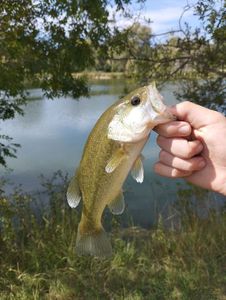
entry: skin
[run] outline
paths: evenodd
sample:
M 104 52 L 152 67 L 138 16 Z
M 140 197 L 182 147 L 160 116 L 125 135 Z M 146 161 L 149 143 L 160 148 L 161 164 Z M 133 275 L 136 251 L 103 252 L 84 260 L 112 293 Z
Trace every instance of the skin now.
M 171 108 L 171 112 L 177 117 L 178 121 L 175 121 L 157 126 L 155 129 L 158 134 L 157 142 L 161 149 L 159 156 L 159 160 L 154 166 L 155 172 L 163 176 L 173 178 L 183 178 L 189 182 L 206 189 L 221 193 L 226 196 L 226 118 L 220 113 L 187 101 L 178 104 Z

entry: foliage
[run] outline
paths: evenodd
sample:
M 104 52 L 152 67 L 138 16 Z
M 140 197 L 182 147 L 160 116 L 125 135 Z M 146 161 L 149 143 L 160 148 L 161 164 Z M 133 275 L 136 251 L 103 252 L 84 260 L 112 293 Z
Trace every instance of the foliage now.
M 115 28 L 114 33 L 107 42 L 108 42 L 107 52 L 103 53 L 100 50 L 100 53 L 96 53 L 96 68 L 102 70 L 106 67 L 105 71 L 124 71 L 127 75 L 132 77 L 133 72 L 136 72 L 136 64 L 133 63 L 144 59 L 151 55 L 151 43 L 152 31 L 150 27 L 142 25 L 138 22 L 135 22 L 133 25 L 123 30 Z
M 49 181 L 43 178 L 43 185 L 46 190 L 47 197 L 41 208 L 38 204 L 38 196 L 22 193 L 20 189 L 15 189 L 11 196 L 7 196 L 2 192 L 0 199 L 0 264 L 0 299 L 69 299 L 132 299 L 136 300 L 151 299 L 224 299 L 226 291 L 225 286 L 226 281 L 224 265 L 225 259 L 225 252 L 226 216 L 224 212 L 218 214 L 213 211 L 208 218 L 201 218 L 190 208 L 184 209 L 184 202 L 191 203 L 194 195 L 206 197 L 206 192 L 195 189 L 181 192 L 179 196 L 183 203 L 181 212 L 181 227 L 176 231 L 164 229 L 162 219 L 154 230 L 142 230 L 138 228 L 128 228 L 124 230 L 118 226 L 113 230 L 111 237 L 115 254 L 111 259 L 101 260 L 88 257 L 78 257 L 74 251 L 78 214 L 76 210 L 72 210 L 65 204 L 65 193 L 68 179 L 59 172 Z M 43 201 L 44 193 L 40 195 Z
M 109 36 L 110 32 L 108 20 L 108 12 L 107 7 L 111 2 L 112 6 L 114 2 L 106 0 L 92 0 L 82 1 L 72 0 L 68 1 L 54 0 L 2 0 L 0 7 L 0 121 L 15 117 L 15 113 L 23 113 L 22 106 L 26 101 L 27 97 L 26 89 L 27 85 L 37 86 L 42 88 L 47 96 L 51 98 L 62 95 L 64 96 L 70 93 L 75 98 L 88 94 L 89 89 L 85 78 L 73 76 L 73 73 L 82 71 L 94 65 L 94 50 L 103 47 L 103 43 Z M 14 145 L 5 145 L 5 141 L 1 136 L 0 155 L 1 159 L 0 164 L 6 165 L 5 157 L 14 155 L 12 148 L 15 149 Z M 116 0 L 115 4 L 118 10 L 123 10 L 124 6 L 130 2 L 130 0 Z
M 193 7 L 187 4 L 179 21 L 179 30 L 163 33 L 158 36 L 152 33 L 148 26 L 135 23 L 131 26 L 120 32 L 116 32 L 112 40 L 112 51 L 109 52 L 109 56 L 112 61 L 120 62 L 127 67 L 124 70 L 133 75 L 141 84 L 145 84 L 154 80 L 161 84 L 174 80 L 178 80 L 182 83 L 181 90 L 177 95 L 179 99 L 183 99 L 190 100 L 205 106 L 223 111 L 226 111 L 225 94 L 226 54 L 226 17 L 224 1 L 218 0 L 211 0 L 203 1 L 199 0 Z M 183 24 L 183 14 L 192 9 L 194 13 L 200 19 L 200 28 L 193 29 L 187 24 Z M 115 47 L 121 55 L 115 54 Z
M 205 106 L 225 112 L 226 108 L 225 98 L 226 22 L 225 5 L 223 0 L 210 0 L 204 1 L 198 0 L 194 6 L 187 5 L 184 9 L 184 13 L 190 9 L 200 19 L 201 27 L 193 30 L 188 24 L 183 24 L 183 13 L 179 21 L 180 28 L 176 32 L 172 31 L 162 34 L 160 41 L 158 35 L 154 35 L 150 27 L 150 20 L 146 25 L 138 23 L 138 19 L 132 26 L 120 31 L 110 18 L 108 10 L 113 4 L 126 15 L 130 17 L 127 6 L 133 0 L 117 0 L 113 2 L 109 0 L 82 1 L 72 0 L 68 1 L 54 0 L 2 0 L 0 10 L 0 121 L 15 117 L 15 113 L 23 113 L 22 106 L 27 100 L 26 88 L 28 84 L 41 87 L 47 96 L 51 98 L 71 93 L 75 98 L 88 94 L 89 90 L 86 79 L 73 74 L 87 70 L 122 71 L 133 77 L 142 84 L 156 80 L 159 85 L 171 80 L 179 80 L 181 87 L 177 95 L 179 99 L 190 100 Z M 0 164 L 6 165 L 6 156 L 15 156 L 17 145 L 2 133 L 0 137 Z M 137 2 L 145 2 L 145 0 L 137 0 Z
M 16 143 L 12 143 L 12 138 L 11 138 L 8 136 L 4 135 L 0 135 L 0 140 L 5 140 L 3 141 L 8 143 L 1 143 L 0 141 L 0 165 L 3 165 L 5 167 L 7 166 L 4 157 L 11 157 L 16 158 L 16 151 L 19 146 L 20 148 L 20 145 Z

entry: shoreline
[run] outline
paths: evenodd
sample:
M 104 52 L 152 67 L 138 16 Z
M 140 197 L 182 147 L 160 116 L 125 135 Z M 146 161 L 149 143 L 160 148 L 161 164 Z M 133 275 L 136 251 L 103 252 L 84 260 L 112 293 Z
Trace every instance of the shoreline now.
M 83 72 L 73 73 L 72 75 L 74 78 L 79 77 L 85 77 L 89 80 L 108 80 L 117 79 L 128 78 L 128 74 L 127 76 L 124 72 L 112 72 L 94 71 L 85 71 Z

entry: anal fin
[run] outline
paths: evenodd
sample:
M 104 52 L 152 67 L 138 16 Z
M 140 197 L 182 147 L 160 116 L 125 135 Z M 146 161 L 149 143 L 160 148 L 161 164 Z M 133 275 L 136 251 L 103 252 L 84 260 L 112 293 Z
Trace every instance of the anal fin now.
M 122 214 L 125 208 L 125 204 L 123 192 L 121 191 L 115 199 L 109 204 L 108 205 L 109 208 L 112 213 L 113 214 L 117 215 Z

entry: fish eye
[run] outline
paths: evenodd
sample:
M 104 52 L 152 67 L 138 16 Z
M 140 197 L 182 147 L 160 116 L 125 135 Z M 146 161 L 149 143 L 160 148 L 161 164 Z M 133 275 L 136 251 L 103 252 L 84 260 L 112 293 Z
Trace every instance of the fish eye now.
M 131 104 L 134 106 L 136 106 L 140 104 L 141 100 L 138 96 L 135 96 L 131 98 Z

